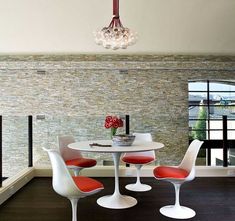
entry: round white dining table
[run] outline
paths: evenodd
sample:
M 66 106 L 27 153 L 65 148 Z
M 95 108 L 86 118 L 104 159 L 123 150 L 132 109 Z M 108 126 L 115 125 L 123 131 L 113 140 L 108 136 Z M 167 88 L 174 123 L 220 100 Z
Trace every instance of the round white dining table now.
M 157 150 L 164 147 L 164 144 L 157 142 L 148 142 L 144 141 L 140 142 L 134 142 L 133 145 L 129 146 L 111 146 L 113 145 L 111 140 L 95 140 L 91 141 L 83 141 L 69 144 L 68 147 L 72 149 L 75 149 L 80 151 L 89 152 L 112 153 L 115 169 L 115 186 L 114 193 L 111 195 L 104 196 L 98 199 L 97 201 L 98 205 L 99 205 L 106 208 L 115 209 L 120 209 L 129 208 L 137 204 L 137 200 L 133 197 L 125 195 L 120 194 L 119 187 L 119 165 L 120 157 L 122 153 L 131 152 L 137 152 L 153 150 Z M 103 145 L 111 145 L 110 147 L 98 146 L 90 146 L 90 144 L 92 144 L 95 143 Z

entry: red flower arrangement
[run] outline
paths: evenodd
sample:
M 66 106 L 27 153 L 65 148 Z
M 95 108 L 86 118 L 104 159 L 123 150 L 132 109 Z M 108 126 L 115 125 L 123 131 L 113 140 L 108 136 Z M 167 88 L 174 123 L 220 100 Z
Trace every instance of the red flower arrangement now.
M 112 136 L 116 134 L 117 128 L 122 127 L 123 127 L 123 120 L 120 118 L 116 116 L 106 116 L 105 123 L 105 125 L 104 125 L 106 129 L 112 128 L 111 129 L 111 139 L 112 137 Z

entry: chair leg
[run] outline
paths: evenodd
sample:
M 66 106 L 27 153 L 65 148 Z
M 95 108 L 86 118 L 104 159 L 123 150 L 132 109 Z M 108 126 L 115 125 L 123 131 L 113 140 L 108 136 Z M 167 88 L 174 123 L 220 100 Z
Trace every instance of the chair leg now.
M 83 168 L 78 168 L 80 169 L 73 169 L 74 175 L 74 176 L 78 176 L 80 172 L 82 169 Z
M 69 199 L 71 203 L 72 207 L 72 221 L 77 221 L 77 207 L 78 199 Z
M 191 209 L 180 205 L 179 196 L 181 184 L 177 183 L 173 183 L 175 190 L 175 203 L 176 204 L 172 205 L 165 206 L 160 209 L 160 213 L 164 215 L 165 216 L 172 218 L 181 219 L 186 219 L 194 217 L 196 215 L 195 211 Z
M 179 196 L 181 184 L 173 184 L 175 189 L 175 205 L 173 206 L 177 207 L 180 207 Z
M 140 176 L 140 172 L 142 165 L 136 165 L 136 170 L 137 172 L 136 177 L 137 175 L 136 185 L 141 185 Z
M 140 172 L 143 165 L 135 165 L 135 166 L 137 170 L 137 179 L 135 184 L 130 184 L 126 185 L 126 187 L 125 188 L 132 191 L 141 192 L 148 191 L 152 189 L 152 187 L 146 184 L 142 184 L 140 180 Z

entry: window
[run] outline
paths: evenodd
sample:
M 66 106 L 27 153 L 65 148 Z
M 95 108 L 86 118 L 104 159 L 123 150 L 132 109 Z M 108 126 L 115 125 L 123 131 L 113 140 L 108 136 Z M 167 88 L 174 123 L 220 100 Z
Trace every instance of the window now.
M 235 149 L 233 149 L 235 137 L 235 82 L 225 81 L 218 82 L 212 81 L 190 81 L 189 84 L 189 139 L 191 140 L 195 139 L 206 140 L 205 144 L 206 148 L 201 150 L 199 154 L 199 158 L 201 158 L 201 164 L 214 165 L 222 165 L 224 157 L 222 141 L 223 141 L 223 116 L 227 116 L 227 128 L 226 132 L 229 142 L 228 161 L 229 165 L 235 165 Z

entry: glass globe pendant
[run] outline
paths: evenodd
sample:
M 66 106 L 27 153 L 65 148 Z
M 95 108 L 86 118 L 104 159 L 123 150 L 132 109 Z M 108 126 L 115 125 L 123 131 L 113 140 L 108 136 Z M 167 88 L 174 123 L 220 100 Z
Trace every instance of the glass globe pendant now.
M 111 22 L 108 27 L 105 27 L 98 31 L 94 32 L 95 40 L 96 44 L 101 45 L 106 49 L 110 49 L 110 48 L 114 50 L 121 49 L 125 49 L 129 46 L 135 44 L 137 40 L 137 33 L 132 31 L 128 28 L 123 27 L 119 17 L 119 0 L 113 0 L 113 17 Z

